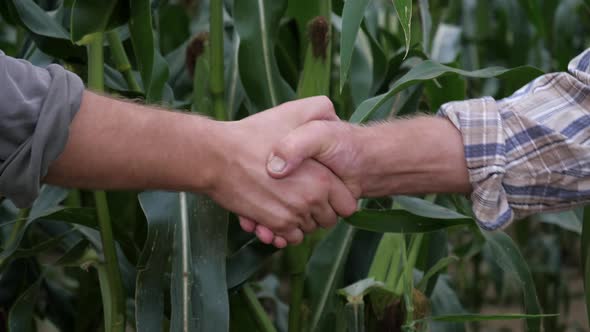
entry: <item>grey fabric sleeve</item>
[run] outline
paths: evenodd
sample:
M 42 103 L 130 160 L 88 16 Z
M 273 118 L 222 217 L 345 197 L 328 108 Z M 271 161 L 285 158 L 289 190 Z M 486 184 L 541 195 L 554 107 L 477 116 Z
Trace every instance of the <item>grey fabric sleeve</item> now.
M 80 106 L 84 89 L 83 83 L 79 77 L 58 65 L 51 65 L 46 68 L 37 67 L 26 61 L 9 57 L 0 52 L 0 196 L 5 196 L 10 199 L 19 207 L 29 207 L 38 195 L 42 179 L 46 174 L 50 165 L 63 152 L 68 136 L 69 126 Z

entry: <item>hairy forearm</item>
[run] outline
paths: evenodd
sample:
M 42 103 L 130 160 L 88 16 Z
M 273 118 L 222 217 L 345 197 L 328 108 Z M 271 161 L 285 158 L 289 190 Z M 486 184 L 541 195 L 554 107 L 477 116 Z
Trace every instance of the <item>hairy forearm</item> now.
M 365 127 L 358 129 L 362 149 L 360 155 L 363 175 L 361 185 L 364 197 L 375 197 L 394 194 L 440 193 L 444 192 L 463 193 L 469 193 L 471 189 L 464 154 L 462 138 L 458 130 L 447 119 L 431 117 L 418 117 L 411 119 L 397 120 Z
M 44 182 L 63 186 L 92 189 L 157 189 L 196 191 L 206 191 L 211 181 L 212 173 L 215 167 L 217 154 L 213 148 L 218 132 L 216 122 L 198 116 L 156 109 L 102 96 L 85 91 L 80 110 L 71 124 L 69 137 L 65 149 L 58 159 L 52 164 Z

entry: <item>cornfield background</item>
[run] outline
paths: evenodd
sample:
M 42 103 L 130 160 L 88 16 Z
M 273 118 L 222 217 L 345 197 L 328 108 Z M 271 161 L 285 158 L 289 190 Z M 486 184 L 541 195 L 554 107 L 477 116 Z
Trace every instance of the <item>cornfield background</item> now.
M 17 210 L 9 200 L 0 201 L 0 329 L 11 331 L 370 331 L 589 331 L 586 315 L 590 294 L 581 284 L 589 279 L 590 209 L 536 215 L 497 232 L 481 231 L 473 221 L 469 200 L 459 195 L 396 196 L 360 201 L 360 211 L 331 229 L 308 235 L 303 244 L 280 251 L 261 243 L 240 229 L 235 217 L 201 194 L 160 192 L 91 192 L 45 186 L 31 209 Z M 434 113 L 444 102 L 483 96 L 504 97 L 542 73 L 566 70 L 568 61 L 590 45 L 590 0 L 440 0 L 228 0 L 4 0 L 0 2 L 0 50 L 41 66 L 57 62 L 82 77 L 90 89 L 180 110 L 197 112 L 223 120 L 236 120 L 295 98 L 321 94 L 330 95 L 341 118 L 359 123 L 419 113 Z

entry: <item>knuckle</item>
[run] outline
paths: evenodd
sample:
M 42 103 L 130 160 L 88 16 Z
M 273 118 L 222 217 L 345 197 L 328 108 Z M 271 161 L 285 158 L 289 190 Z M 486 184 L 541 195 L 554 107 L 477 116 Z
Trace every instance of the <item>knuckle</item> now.
M 330 112 L 335 113 L 333 104 L 329 97 L 326 96 L 326 95 L 322 95 L 317 97 L 322 106 L 325 110 L 329 110 Z
M 329 133 L 328 128 L 326 121 L 320 120 L 315 120 L 306 124 L 305 127 L 308 133 L 320 133 L 324 134 Z
M 311 206 L 315 206 L 321 202 L 321 197 L 318 193 L 318 191 L 313 190 L 315 191 L 310 191 L 303 194 L 302 197 L 305 202 L 306 206 L 306 208 Z
M 320 171 L 316 174 L 316 178 L 317 184 L 320 190 L 315 191 L 317 195 L 322 194 L 327 191 L 330 187 L 332 182 L 332 177 L 330 172 L 324 169 Z
M 281 140 L 279 146 L 278 144 L 277 152 L 281 151 L 283 154 L 288 155 L 294 155 L 297 151 L 298 146 L 297 142 L 293 137 L 292 135 L 287 135 L 286 137 Z
M 303 242 L 304 238 L 304 234 L 301 232 L 296 233 L 298 234 L 296 240 L 296 244 L 299 244 Z
M 301 243 L 303 240 L 303 234 L 299 232 L 296 232 L 291 235 L 289 242 L 296 245 Z
M 299 195 L 291 200 L 291 202 L 290 206 L 293 214 L 291 219 L 294 220 L 299 220 L 299 216 L 306 215 L 308 211 L 309 202 L 308 201 L 307 195 Z
M 301 229 L 306 233 L 310 233 L 314 231 L 315 230 L 315 226 L 310 224 L 305 224 L 301 226 Z
M 290 225 L 290 223 L 287 218 L 283 218 L 279 217 L 274 227 L 273 227 L 275 231 L 282 232 L 283 232 L 289 229 Z
M 351 204 L 346 205 L 346 208 L 344 212 L 343 217 L 349 217 L 356 212 L 357 208 L 357 206 L 356 202 L 352 202 Z

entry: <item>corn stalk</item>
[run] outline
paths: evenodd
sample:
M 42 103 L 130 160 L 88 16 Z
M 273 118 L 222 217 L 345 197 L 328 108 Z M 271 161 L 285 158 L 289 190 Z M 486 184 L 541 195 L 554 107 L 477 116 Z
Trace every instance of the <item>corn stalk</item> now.
M 125 331 L 125 295 L 122 284 L 116 250 L 116 246 L 113 234 L 109 209 L 105 191 L 95 191 L 94 196 L 98 220 L 100 228 L 104 255 L 104 263 L 100 263 L 104 269 L 99 268 L 99 280 L 101 289 L 104 311 L 106 331 L 111 332 Z M 104 89 L 104 76 L 103 69 L 104 63 L 103 42 L 104 36 L 102 32 L 93 34 L 88 45 L 88 88 L 101 93 Z

